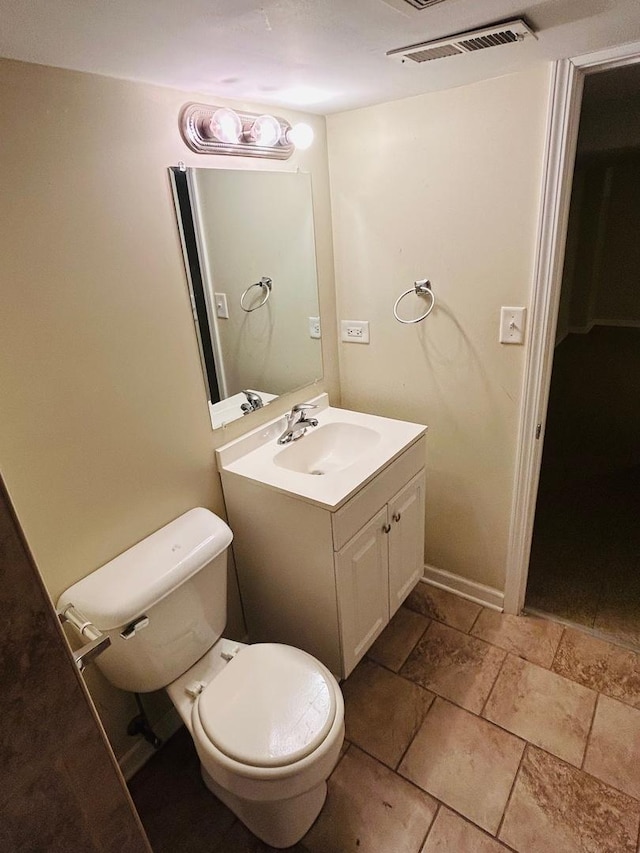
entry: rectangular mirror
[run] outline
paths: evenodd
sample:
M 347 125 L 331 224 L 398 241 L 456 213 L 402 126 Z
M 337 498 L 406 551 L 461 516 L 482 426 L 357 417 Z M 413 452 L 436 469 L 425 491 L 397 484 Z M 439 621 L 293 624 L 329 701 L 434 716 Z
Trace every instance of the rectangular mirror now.
M 304 173 L 175 167 L 170 170 L 178 220 L 206 384 L 213 428 L 252 412 L 278 396 L 322 379 L 322 363 L 313 214 L 310 176 Z

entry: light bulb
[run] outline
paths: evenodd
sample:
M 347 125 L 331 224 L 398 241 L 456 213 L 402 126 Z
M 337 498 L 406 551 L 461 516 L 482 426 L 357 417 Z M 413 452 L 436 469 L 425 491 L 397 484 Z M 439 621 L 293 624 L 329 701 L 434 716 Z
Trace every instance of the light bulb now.
M 247 135 L 248 140 L 260 146 L 274 146 L 279 142 L 282 131 L 279 122 L 273 117 L 269 115 L 262 115 L 255 119 L 250 128 Z
M 286 139 L 291 143 L 299 150 L 307 150 L 311 145 L 314 138 L 314 133 L 312 128 L 306 123 L 298 123 L 287 131 Z
M 242 133 L 242 123 L 238 115 L 232 110 L 228 108 L 220 108 L 214 112 L 209 125 L 210 134 L 221 142 L 230 143 L 238 143 Z

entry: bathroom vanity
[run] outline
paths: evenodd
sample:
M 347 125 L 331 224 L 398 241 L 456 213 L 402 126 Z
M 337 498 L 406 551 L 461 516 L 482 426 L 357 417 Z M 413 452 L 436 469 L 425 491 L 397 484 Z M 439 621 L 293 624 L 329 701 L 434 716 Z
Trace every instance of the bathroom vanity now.
M 283 417 L 215 451 L 230 523 L 235 535 L 233 546 L 242 598 L 251 642 L 281 642 L 302 648 L 322 661 L 339 678 L 347 677 L 423 574 L 425 499 L 425 426 L 328 407 L 326 394 L 312 401 L 319 407 L 312 413 L 319 423 L 297 441 L 283 447 L 276 442 L 286 423 Z

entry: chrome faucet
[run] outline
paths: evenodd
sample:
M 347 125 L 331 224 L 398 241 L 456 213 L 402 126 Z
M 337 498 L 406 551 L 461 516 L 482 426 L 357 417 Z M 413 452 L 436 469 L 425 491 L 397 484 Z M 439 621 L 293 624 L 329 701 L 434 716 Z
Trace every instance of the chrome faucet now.
M 247 398 L 247 402 L 241 404 L 240 408 L 245 415 L 264 406 L 262 399 L 258 393 L 250 390 L 243 390 L 242 392 Z
M 301 403 L 293 406 L 292 410 L 287 416 L 287 426 L 284 432 L 277 440 L 277 444 L 286 444 L 299 439 L 305 434 L 308 427 L 314 427 L 318 425 L 317 418 L 306 418 L 306 411 L 317 408 L 316 404 Z

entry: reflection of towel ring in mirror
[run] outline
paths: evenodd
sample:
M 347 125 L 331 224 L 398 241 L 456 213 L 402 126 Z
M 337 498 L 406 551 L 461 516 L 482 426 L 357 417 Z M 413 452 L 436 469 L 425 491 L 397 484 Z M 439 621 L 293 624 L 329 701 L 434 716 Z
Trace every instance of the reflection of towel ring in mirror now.
M 245 312 L 250 313 L 265 305 L 270 296 L 272 288 L 272 279 L 268 277 L 263 276 L 260 281 L 249 286 L 241 295 L 240 302 L 241 307 Z M 249 308 L 245 307 L 244 300 L 250 290 L 255 287 L 263 288 L 264 292 L 262 300 L 256 306 Z
M 430 281 L 423 279 L 415 282 L 413 287 L 401 294 L 399 298 L 395 302 L 393 310 L 394 316 L 401 324 L 415 324 L 425 319 L 431 312 L 435 305 L 435 297 Z M 403 319 L 398 315 L 397 311 L 399 304 L 403 298 L 412 293 L 429 296 L 431 301 L 425 313 L 418 317 L 413 319 Z

